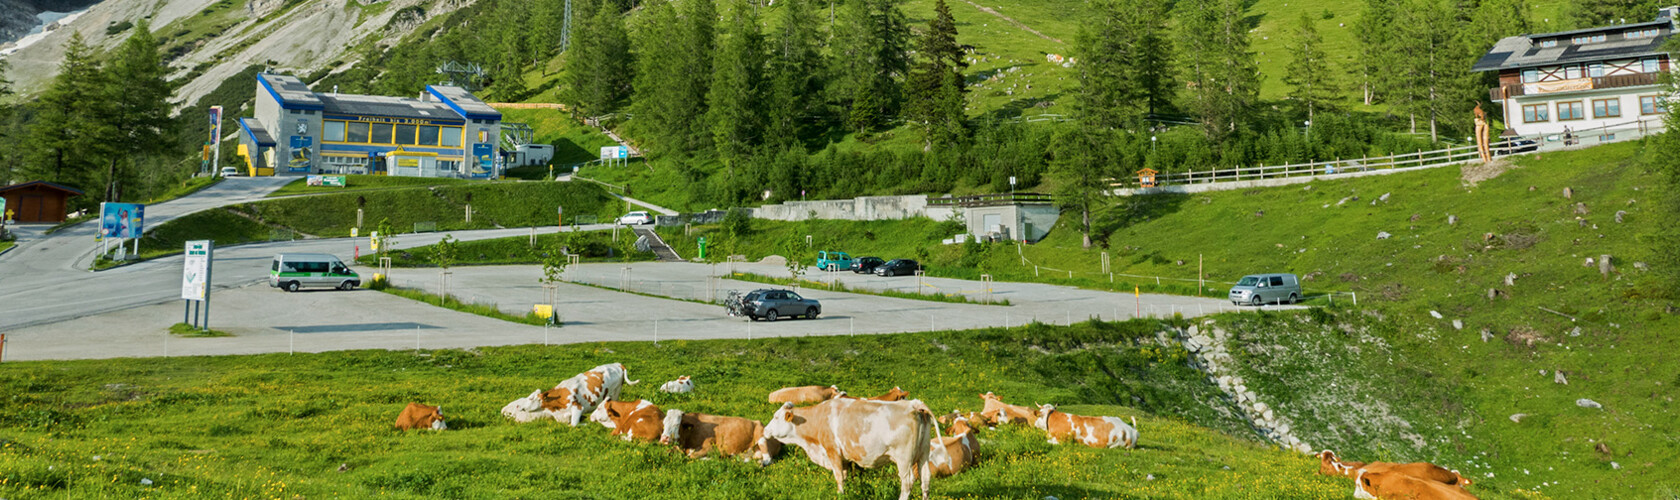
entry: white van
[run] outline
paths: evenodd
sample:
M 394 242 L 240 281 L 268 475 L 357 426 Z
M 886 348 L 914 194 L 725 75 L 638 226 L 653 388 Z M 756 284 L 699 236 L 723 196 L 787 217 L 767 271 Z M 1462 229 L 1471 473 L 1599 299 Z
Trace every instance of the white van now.
M 1266 304 L 1297 303 L 1303 295 L 1297 275 L 1281 273 L 1279 274 L 1265 274 L 1244 276 L 1228 293 L 1228 298 L 1236 305 L 1247 304 L 1257 306 Z
M 359 275 L 351 270 L 335 256 L 329 254 L 309 253 L 284 253 L 273 256 L 269 278 L 269 285 L 292 293 L 303 287 L 332 287 L 344 290 L 352 290 L 360 285 Z

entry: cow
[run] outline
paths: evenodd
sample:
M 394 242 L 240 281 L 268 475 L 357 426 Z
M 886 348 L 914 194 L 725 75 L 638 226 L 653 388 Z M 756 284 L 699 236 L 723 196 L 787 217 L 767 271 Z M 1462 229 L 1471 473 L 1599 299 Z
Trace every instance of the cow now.
M 447 426 L 441 414 L 441 406 L 430 406 L 414 402 L 410 402 L 404 409 L 397 418 L 394 425 L 396 429 L 405 431 L 415 429 L 446 430 Z
M 985 402 L 981 413 L 988 423 L 999 424 L 1006 424 L 1014 422 L 1032 425 L 1039 417 L 1032 408 L 1004 403 L 1001 398 L 991 392 L 987 392 L 978 396 Z
M 550 412 L 555 420 L 576 426 L 605 399 L 610 398 L 617 399 L 624 385 L 634 385 L 640 382 L 636 380 L 629 380 L 627 370 L 622 364 L 614 363 L 599 366 L 561 382 L 551 389 L 541 393 L 541 408 Z
M 1420 478 L 1396 469 L 1381 471 L 1362 469 L 1356 470 L 1354 498 L 1370 500 L 1382 499 L 1425 500 L 1475 500 L 1476 498 L 1460 487 L 1445 484 L 1432 480 Z
M 517 423 L 525 423 L 541 419 L 548 419 L 553 418 L 552 414 L 541 407 L 543 390 L 539 389 L 534 391 L 529 395 L 523 398 L 517 399 L 504 406 L 501 412 L 504 416 L 511 419 Z
M 974 429 L 968 425 L 967 417 L 958 416 L 954 418 L 949 430 L 951 437 L 936 436 L 932 439 L 929 463 L 934 475 L 941 477 L 953 475 L 976 463 L 976 452 L 979 444 Z
M 648 401 L 625 402 L 615 401 L 609 398 L 601 403 L 592 413 L 590 418 L 613 430 L 612 435 L 622 436 L 625 441 L 639 440 L 645 442 L 653 442 L 660 439 L 663 431 L 662 416 L 663 414 L 659 408 Z
M 659 392 L 670 393 L 691 393 L 695 387 L 689 376 L 683 375 L 676 380 L 667 382 L 659 388 Z
M 781 449 L 781 442 L 765 438 L 764 425 L 754 420 L 738 417 L 720 416 L 697 413 L 689 413 L 673 409 L 666 412 L 663 422 L 664 429 L 659 440 L 660 444 L 672 444 L 692 459 L 703 458 L 715 452 L 723 456 L 740 456 L 743 461 L 754 462 L 761 466 L 768 466 Z
M 869 399 L 879 401 L 899 401 L 907 397 L 909 393 L 896 386 L 894 388 L 879 396 L 868 398 Z
M 792 403 L 797 404 L 822 402 L 836 397 L 844 393 L 832 385 L 827 387 L 814 386 L 790 387 L 777 390 L 769 394 L 768 401 L 774 403 Z
M 1473 483 L 1471 479 L 1463 477 L 1458 471 L 1448 469 L 1428 462 L 1402 463 L 1380 462 L 1342 462 L 1333 451 L 1325 450 L 1316 455 L 1321 459 L 1319 474 L 1354 478 L 1360 469 L 1374 471 L 1397 471 L 1417 478 L 1441 483 L 1446 485 L 1466 487 Z
M 979 413 L 970 411 L 971 412 L 964 413 L 959 410 L 954 409 L 949 413 L 938 416 L 936 420 L 942 426 L 950 426 L 959 419 L 966 419 L 970 425 L 975 424 L 985 424 L 989 422 Z
M 765 436 L 785 444 L 799 446 L 814 463 L 830 470 L 837 484 L 837 489 L 843 497 L 847 461 L 868 469 L 891 463 L 896 466 L 901 483 L 900 500 L 907 500 L 919 474 L 922 487 L 922 499 L 928 498 L 931 469 L 928 464 L 932 437 L 939 435 L 931 410 L 919 400 L 888 402 L 857 399 L 832 399 L 810 407 L 797 407 L 791 402 L 784 403 L 765 426 Z
M 1041 404 L 1035 427 L 1046 431 L 1049 437 L 1048 442 L 1054 445 L 1069 439 L 1091 447 L 1102 448 L 1113 448 L 1122 447 L 1130 449 L 1135 447 L 1138 435 L 1134 416 L 1131 425 L 1127 425 L 1124 420 L 1117 417 L 1096 417 L 1075 415 L 1057 411 L 1053 404 Z

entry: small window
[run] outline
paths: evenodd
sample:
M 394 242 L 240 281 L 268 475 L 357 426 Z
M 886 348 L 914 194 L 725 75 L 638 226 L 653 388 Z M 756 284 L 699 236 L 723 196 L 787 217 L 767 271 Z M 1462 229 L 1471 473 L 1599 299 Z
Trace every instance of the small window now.
M 1543 48 L 1551 48 L 1557 46 L 1557 39 L 1549 39 L 1547 40 L 1542 40 L 1539 45 Z
M 416 125 L 395 125 L 395 144 L 402 145 L 416 145 Z
M 337 121 L 325 121 L 323 124 L 324 141 L 337 142 L 344 142 L 345 138 L 345 123 Z
M 462 128 L 458 127 L 443 127 L 440 131 L 440 146 L 456 148 L 460 147 L 462 142 Z
M 1647 115 L 1666 113 L 1666 103 L 1660 96 L 1640 96 L 1641 113 Z
M 1660 67 L 1659 60 L 1655 58 L 1649 58 L 1641 60 L 1643 73 L 1656 73 L 1660 71 Z
M 1541 104 L 1539 105 L 1523 105 L 1524 123 L 1549 122 L 1549 111 L 1547 105 Z
M 1269 278 L 1270 286 L 1283 286 L 1283 280 L 1281 276 L 1274 276 Z
M 1588 73 L 1590 77 L 1600 77 L 1604 76 L 1605 71 L 1603 65 L 1599 63 L 1594 63 L 1589 66 L 1589 71 Z
M 1522 81 L 1525 83 L 1533 83 L 1538 82 L 1540 78 L 1538 70 L 1534 69 L 1526 69 L 1522 71 Z
M 1569 65 L 1565 67 L 1565 79 L 1578 79 L 1583 77 L 1581 65 Z
M 376 123 L 371 125 L 371 129 L 370 142 L 376 144 L 392 144 L 392 125 L 385 123 Z
M 417 141 L 418 145 L 427 146 L 435 146 L 439 145 L 439 127 L 433 126 L 420 126 L 418 129 L 418 137 Z
M 1559 121 L 1574 120 L 1585 119 L 1583 103 L 1579 101 L 1572 102 L 1561 102 L 1557 103 Z
M 1621 116 L 1619 105 L 1620 99 L 1599 99 L 1593 101 L 1593 118 L 1611 118 Z
M 351 122 L 347 124 L 346 131 L 347 129 L 345 142 L 354 143 L 365 143 L 369 142 L 369 124 L 365 122 Z

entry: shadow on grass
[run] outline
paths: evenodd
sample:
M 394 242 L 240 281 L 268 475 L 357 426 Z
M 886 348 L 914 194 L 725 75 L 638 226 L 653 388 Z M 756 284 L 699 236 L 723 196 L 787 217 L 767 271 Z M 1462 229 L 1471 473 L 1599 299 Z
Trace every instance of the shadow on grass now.
M 1094 241 L 1101 242 L 1106 248 L 1110 236 L 1117 231 L 1176 213 L 1191 196 L 1180 193 L 1160 193 L 1155 194 L 1125 197 L 1114 205 L 1093 214 L 1092 229 L 1092 237 Z

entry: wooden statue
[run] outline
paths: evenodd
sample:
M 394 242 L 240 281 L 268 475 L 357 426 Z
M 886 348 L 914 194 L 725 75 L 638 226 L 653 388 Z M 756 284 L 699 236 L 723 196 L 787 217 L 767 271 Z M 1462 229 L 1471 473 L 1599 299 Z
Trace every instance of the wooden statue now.
M 1474 136 L 1480 158 L 1484 163 L 1491 162 L 1492 158 L 1489 143 L 1489 125 L 1485 112 L 1482 108 L 1479 102 L 1473 110 L 1475 127 Z

